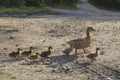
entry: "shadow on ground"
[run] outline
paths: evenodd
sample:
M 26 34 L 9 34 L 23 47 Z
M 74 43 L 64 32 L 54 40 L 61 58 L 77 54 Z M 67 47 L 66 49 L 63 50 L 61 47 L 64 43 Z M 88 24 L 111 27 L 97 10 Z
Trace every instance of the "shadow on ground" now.
M 73 61 L 77 60 L 78 56 L 79 55 L 73 54 L 69 56 L 63 55 L 59 55 L 50 57 L 50 58 L 54 63 L 58 63 L 60 65 L 65 64 L 71 62 L 75 62 Z
M 18 62 L 25 59 L 22 58 L 16 59 L 7 58 L 9 59 L 5 59 L 1 60 L 1 63 L 9 63 Z

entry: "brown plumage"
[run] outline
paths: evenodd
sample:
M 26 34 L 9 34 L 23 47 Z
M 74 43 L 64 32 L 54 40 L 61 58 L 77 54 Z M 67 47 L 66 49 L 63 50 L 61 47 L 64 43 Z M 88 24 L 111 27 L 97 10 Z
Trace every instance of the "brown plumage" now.
M 14 58 L 12 59 L 17 59 L 20 55 L 20 50 L 22 49 L 18 48 L 16 52 L 13 52 L 9 53 L 9 57 Z
M 33 47 L 31 47 L 30 46 L 29 51 L 25 51 L 21 53 L 21 55 L 27 57 L 32 54 L 32 51 Z
M 90 46 L 92 39 L 91 41 L 90 33 L 91 31 L 95 31 L 92 27 L 88 27 L 86 33 L 87 36 L 83 39 L 79 39 L 71 40 L 68 42 L 66 43 L 68 44 L 74 48 L 75 50 L 76 55 L 77 53 L 77 49 L 83 49 L 84 53 L 86 52 L 85 49 L 86 48 Z
M 98 50 L 100 50 L 100 48 L 96 48 L 96 53 L 92 53 L 86 56 L 88 59 L 91 59 L 91 62 L 95 61 L 97 56 L 98 56 Z
M 32 61 L 39 59 L 39 53 L 38 52 L 34 54 L 33 54 L 28 57 L 29 60 Z

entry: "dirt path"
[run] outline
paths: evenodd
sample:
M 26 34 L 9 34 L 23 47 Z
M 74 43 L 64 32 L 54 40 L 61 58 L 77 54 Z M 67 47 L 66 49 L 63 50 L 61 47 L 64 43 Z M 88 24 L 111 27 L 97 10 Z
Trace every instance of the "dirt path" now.
M 62 9 L 51 9 L 51 11 L 35 12 L 10 12 L 0 13 L 0 17 L 8 17 L 23 18 L 39 18 L 44 17 L 49 18 L 47 17 L 52 18 L 56 18 L 54 17 L 59 18 L 62 17 L 60 18 L 69 17 L 74 18 L 78 17 L 76 18 L 81 18 L 83 20 L 89 20 L 87 19 L 92 20 L 110 20 L 108 21 L 113 20 L 120 20 L 120 12 L 115 12 L 103 10 L 99 9 L 88 3 L 88 0 L 80 0 L 77 5 L 77 9 L 76 10 L 72 9 L 74 10 Z
M 109 19 L 116 19 L 114 18 L 119 19 L 120 17 L 120 12 L 115 12 L 103 10 L 101 10 L 95 7 L 88 3 L 88 0 L 80 0 L 78 4 L 77 5 L 78 10 L 77 8 L 77 10 L 73 10 L 59 9 L 53 9 L 52 11 L 61 13 L 61 15 L 64 14 L 62 15 L 71 16 L 84 17 L 84 18 L 88 17 L 86 18 L 97 18 L 95 19 L 99 18 L 98 19 L 104 18 L 103 19 L 109 18 L 107 19 L 111 18 Z

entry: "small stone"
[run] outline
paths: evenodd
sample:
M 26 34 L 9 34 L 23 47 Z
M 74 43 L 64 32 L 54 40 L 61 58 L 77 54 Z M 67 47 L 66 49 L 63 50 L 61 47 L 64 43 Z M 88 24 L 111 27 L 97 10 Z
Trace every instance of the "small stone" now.
M 8 38 L 13 39 L 15 38 L 11 36 Z
M 45 40 L 42 41 L 45 42 Z
M 8 48 L 4 48 L 4 50 L 8 50 Z
M 114 80 L 109 77 L 104 80 Z
M 18 47 L 20 45 L 17 44 L 14 46 Z

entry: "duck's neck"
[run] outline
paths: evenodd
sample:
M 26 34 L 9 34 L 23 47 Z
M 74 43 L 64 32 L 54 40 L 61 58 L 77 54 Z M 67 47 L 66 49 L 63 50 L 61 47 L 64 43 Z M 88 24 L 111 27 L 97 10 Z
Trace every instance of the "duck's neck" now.
M 98 50 L 96 50 L 96 56 L 98 56 Z
M 30 47 L 29 51 L 32 52 L 32 49 Z
M 18 53 L 20 53 L 20 50 L 17 50 Z
M 52 49 L 48 48 L 48 51 L 51 52 L 51 50 Z
M 90 37 L 90 33 L 87 29 L 86 34 L 89 39 Z

